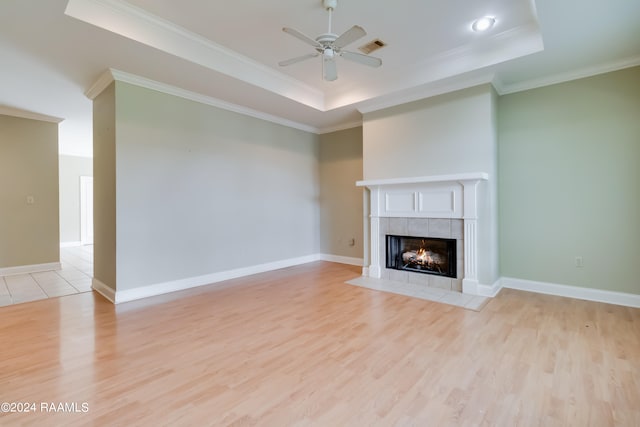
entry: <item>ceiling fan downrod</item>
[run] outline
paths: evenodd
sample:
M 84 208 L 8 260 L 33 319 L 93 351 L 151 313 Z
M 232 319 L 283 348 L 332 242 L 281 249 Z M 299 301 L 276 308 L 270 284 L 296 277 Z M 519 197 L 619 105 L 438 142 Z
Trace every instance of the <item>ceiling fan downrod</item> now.
M 323 3 L 325 8 L 328 12 L 329 14 L 328 27 L 328 34 L 332 34 L 332 13 L 335 8 L 337 5 L 337 0 L 324 0 Z

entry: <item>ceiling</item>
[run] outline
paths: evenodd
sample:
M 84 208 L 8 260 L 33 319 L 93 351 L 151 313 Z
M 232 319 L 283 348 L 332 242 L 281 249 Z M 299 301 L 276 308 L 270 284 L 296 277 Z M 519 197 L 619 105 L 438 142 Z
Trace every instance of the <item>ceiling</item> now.
M 312 47 L 283 32 L 282 27 L 292 27 L 314 38 L 327 31 L 328 17 L 321 0 L 220 1 L 200 0 L 3 0 L 0 5 L 0 112 L 20 110 L 65 119 L 60 125 L 60 151 L 67 154 L 91 155 L 91 94 L 97 82 L 107 83 L 113 76 L 309 131 L 321 133 L 358 125 L 364 112 L 490 81 L 502 94 L 640 64 L 640 2 L 636 0 L 458 0 L 439 1 L 435 0 L 340 0 L 332 18 L 332 30 L 339 35 L 357 23 L 366 30 L 367 35 L 346 48 L 357 53 L 360 46 L 378 37 L 388 45 L 370 55 L 382 58 L 383 66 L 374 69 L 337 57 L 339 79 L 331 83 L 322 80 L 320 57 L 284 67 L 277 66 L 279 61 L 314 52 Z M 486 14 L 496 17 L 496 26 L 484 33 L 474 33 L 470 27 L 473 20 Z

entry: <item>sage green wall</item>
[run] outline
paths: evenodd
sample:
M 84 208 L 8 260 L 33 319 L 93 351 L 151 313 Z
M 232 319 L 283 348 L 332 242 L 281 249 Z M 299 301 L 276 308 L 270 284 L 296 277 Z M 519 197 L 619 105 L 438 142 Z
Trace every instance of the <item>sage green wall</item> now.
M 364 180 L 480 172 L 489 173 L 489 181 L 478 184 L 478 278 L 481 285 L 492 285 L 499 279 L 497 175 L 498 167 L 496 118 L 497 114 L 497 96 L 491 85 L 486 84 L 365 114 L 363 121 L 363 140 Z
M 362 179 L 362 126 L 349 129 L 321 135 L 320 140 L 320 228 L 321 232 L 320 245 L 322 253 L 357 258 L 363 258 L 363 218 L 362 189 L 355 186 L 355 182 Z M 355 240 L 353 247 L 349 244 L 351 239 Z
M 58 189 L 58 124 L 43 121 L 0 115 L 0 268 L 59 262 L 59 212 Z M 27 204 L 27 196 L 33 196 L 34 204 Z
M 116 291 L 116 148 L 115 94 L 115 84 L 113 83 L 93 100 L 93 147 L 94 161 L 93 165 L 94 179 L 94 207 L 94 277 L 105 285 Z
M 318 136 L 313 134 L 125 83 L 116 82 L 116 120 L 117 290 L 124 290 L 319 253 L 319 217 Z
M 500 237 L 501 271 L 503 276 L 531 280 L 640 294 L 640 124 L 640 66 L 597 76 L 504 96 L 499 99 Z M 585 267 L 575 268 L 575 256 L 583 257 Z
M 59 157 L 59 180 L 60 212 L 60 240 L 62 243 L 67 242 L 79 242 L 81 238 L 80 223 L 80 176 L 93 176 L 93 159 L 88 157 L 61 155 Z

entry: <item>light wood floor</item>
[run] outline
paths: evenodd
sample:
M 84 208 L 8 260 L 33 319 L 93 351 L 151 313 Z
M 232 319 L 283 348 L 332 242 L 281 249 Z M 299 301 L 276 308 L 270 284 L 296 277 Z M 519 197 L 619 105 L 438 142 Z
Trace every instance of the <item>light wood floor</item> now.
M 320 262 L 227 282 L 224 286 L 206 287 L 115 306 L 90 292 L 0 308 L 0 402 L 36 402 L 39 411 L 26 414 L 0 414 L 0 425 L 82 425 L 359 426 L 562 426 L 640 426 L 640 310 L 583 301 L 504 290 L 480 312 L 343 284 L 359 274 L 359 268 Z M 41 413 L 39 402 L 87 404 L 88 413 Z

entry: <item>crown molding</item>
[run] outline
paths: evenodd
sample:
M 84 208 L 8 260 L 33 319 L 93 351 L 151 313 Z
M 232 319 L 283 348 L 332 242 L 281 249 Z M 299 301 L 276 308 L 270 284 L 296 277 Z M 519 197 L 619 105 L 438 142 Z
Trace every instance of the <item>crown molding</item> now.
M 90 88 L 85 92 L 85 96 L 92 100 L 93 100 L 107 88 L 115 79 L 111 69 L 107 69 L 106 71 L 102 73 Z
M 503 31 L 458 47 L 439 53 L 415 64 L 412 72 L 407 74 L 402 80 L 392 80 L 383 85 L 377 84 L 377 94 L 362 88 L 361 92 L 369 94 L 354 102 L 352 98 L 345 97 L 348 101 L 337 101 L 329 96 L 326 101 L 327 109 L 338 108 L 353 104 L 362 114 L 441 94 L 447 91 L 459 90 L 479 84 L 490 83 L 493 79 L 493 73 L 489 68 L 498 64 L 544 50 L 540 29 L 534 22 Z
M 360 113 L 364 114 L 431 97 L 488 83 L 492 84 L 499 96 L 579 79 L 615 71 L 640 65 L 640 55 L 619 61 L 609 62 L 564 73 L 557 74 L 538 79 L 534 79 L 510 84 L 505 84 L 497 73 L 488 73 L 465 78 L 454 82 L 442 81 L 426 85 L 421 89 L 414 89 L 396 93 L 385 97 L 381 97 L 376 100 L 362 102 L 358 109 Z
M 207 68 L 286 97 L 321 111 L 325 110 L 325 101 L 323 92 L 285 74 L 260 63 L 177 25 L 121 0 L 69 0 L 64 14 L 79 20 L 117 34 Z
M 366 101 L 362 101 L 356 109 L 364 114 L 431 97 L 484 84 L 493 84 L 496 80 L 494 72 L 489 69 L 493 65 L 525 55 L 541 51 L 544 47 L 537 24 L 530 24 L 512 28 L 475 42 L 436 55 L 418 64 L 416 68 L 424 71 L 421 75 L 431 73 L 433 80 L 429 82 Z M 478 51 L 484 52 L 482 56 L 478 57 Z
M 552 75 L 541 78 L 528 80 L 510 84 L 506 84 L 497 76 L 492 83 L 499 95 L 504 95 L 547 86 L 602 74 L 640 65 L 640 56 L 634 56 L 623 60 L 604 63 L 567 72 Z
M 103 91 L 114 81 L 126 83 L 178 97 L 225 110 L 292 128 L 315 134 L 321 133 L 319 129 L 308 125 L 293 121 L 235 104 L 163 83 L 125 72 L 113 69 L 107 69 L 98 79 L 85 94 L 92 100 Z
M 360 121 L 355 121 L 342 124 L 330 127 L 320 128 L 317 133 L 320 134 L 326 134 L 343 130 L 351 129 L 353 128 L 360 127 L 363 125 L 362 120 L 358 120 Z
M 6 106 L 0 105 L 0 115 L 4 115 L 28 119 L 44 121 L 58 124 L 65 119 L 57 117 L 38 113 L 13 107 Z
M 364 102 L 357 108 L 360 113 L 365 114 L 415 101 L 432 97 L 484 84 L 491 84 L 495 79 L 494 73 L 484 73 L 479 75 L 470 76 L 463 79 L 457 79 L 456 81 L 444 80 L 425 85 L 421 88 L 413 88 L 384 97 L 378 99 L 370 102 Z
M 545 48 L 544 47 L 541 34 L 537 23 L 529 23 L 526 25 L 520 25 L 479 39 L 467 44 L 436 54 L 422 61 L 418 66 L 428 67 L 432 67 L 437 64 L 462 61 L 463 62 L 468 62 L 477 58 L 479 49 L 485 56 L 497 52 L 502 54 L 506 47 L 510 47 L 515 45 L 517 53 L 511 55 L 507 58 L 501 58 L 497 62 L 501 62 L 541 51 Z

